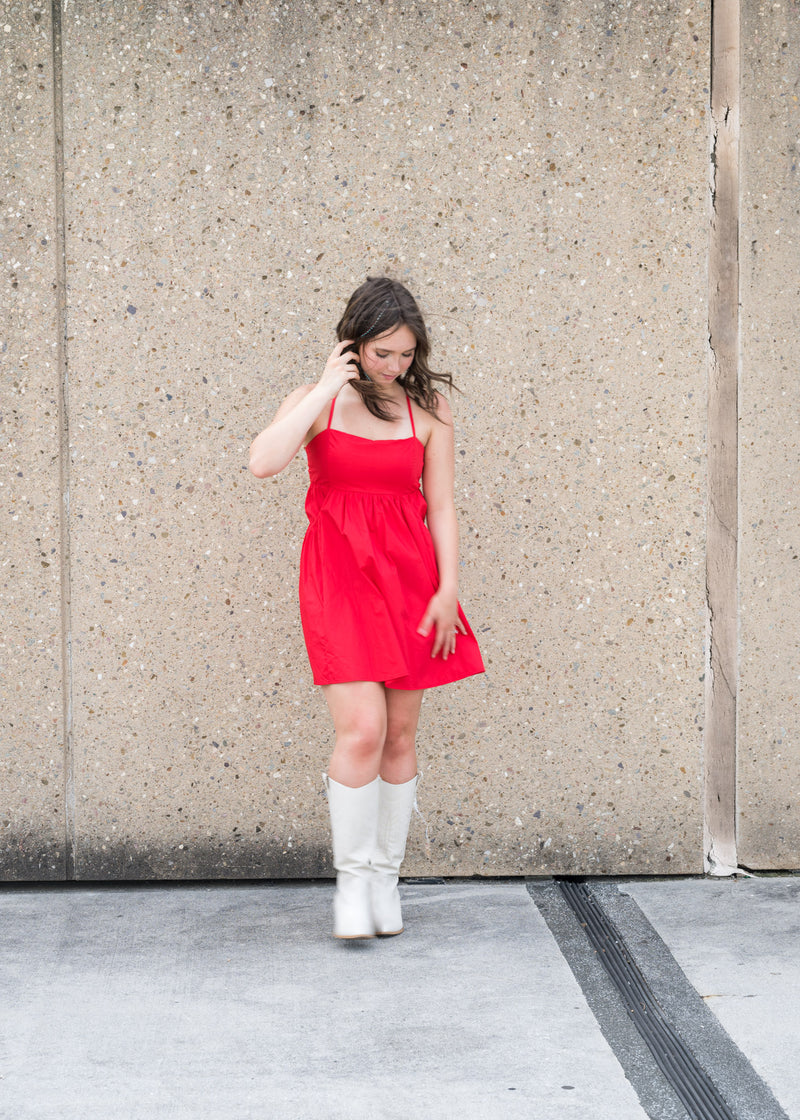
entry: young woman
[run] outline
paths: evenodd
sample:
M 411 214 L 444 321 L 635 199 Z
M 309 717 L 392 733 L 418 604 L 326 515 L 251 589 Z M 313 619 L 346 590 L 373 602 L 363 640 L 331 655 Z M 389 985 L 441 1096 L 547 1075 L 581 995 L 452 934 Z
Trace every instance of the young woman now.
M 441 382 L 452 388 L 452 379 L 428 369 L 429 337 L 418 306 L 406 287 L 387 278 L 369 278 L 351 297 L 336 330 L 338 341 L 317 383 L 296 388 L 281 405 L 272 423 L 252 442 L 249 469 L 260 479 L 279 474 L 305 445 L 311 481 L 305 504 L 309 522 L 300 561 L 300 607 L 304 635 L 315 683 L 322 686 L 335 727 L 335 744 L 326 779 L 337 881 L 334 903 L 334 935 L 344 939 L 400 934 L 403 928 L 398 882 L 417 785 L 416 731 L 424 689 L 484 671 L 477 643 L 457 600 L 458 536 L 454 500 L 454 440 L 450 407 L 434 386 Z

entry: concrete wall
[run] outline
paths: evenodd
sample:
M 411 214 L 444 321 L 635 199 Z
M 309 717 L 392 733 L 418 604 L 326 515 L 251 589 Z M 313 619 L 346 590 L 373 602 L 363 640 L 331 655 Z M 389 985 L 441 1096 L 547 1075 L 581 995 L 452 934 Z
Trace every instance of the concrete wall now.
M 743 6 L 742 101 L 741 265 L 740 496 L 740 655 L 738 783 L 738 842 L 741 862 L 753 867 L 797 867 L 800 861 L 800 616 L 800 399 L 798 395 L 797 358 L 800 329 L 798 262 L 800 251 L 800 44 L 797 37 L 800 4 L 795 0 L 781 5 L 751 2 Z
M 2 208 L 20 286 L 11 288 L 3 383 L 8 487 L 4 565 L 2 873 L 6 879 L 303 876 L 329 872 L 327 813 L 320 779 L 331 745 L 327 710 L 308 670 L 295 599 L 306 469 L 300 458 L 278 479 L 258 484 L 246 471 L 246 447 L 292 386 L 317 377 L 345 298 L 367 273 L 389 271 L 419 294 L 434 336 L 436 363 L 454 372 L 463 603 L 482 643 L 488 674 L 426 696 L 419 743 L 423 822 L 414 821 L 407 870 L 415 874 L 679 873 L 702 870 L 705 598 L 709 4 L 393 3 L 70 3 L 51 22 L 49 6 L 6 3 L 3 80 L 12 91 L 8 199 Z M 63 178 L 51 159 L 63 109 Z M 59 298 L 67 329 L 59 349 Z
M 2 395 L 0 433 L 3 531 L 0 535 L 0 709 L 2 713 L 2 746 L 0 750 L 0 848 L 3 873 L 9 878 L 62 878 L 65 873 L 66 847 L 62 636 L 63 632 L 61 478 L 62 431 L 58 320 L 52 51 L 49 13 L 40 5 L 6 4 L 0 14 L 0 101 L 4 118 L 0 127 L 3 179 L 2 208 L 2 282 L 0 356 Z

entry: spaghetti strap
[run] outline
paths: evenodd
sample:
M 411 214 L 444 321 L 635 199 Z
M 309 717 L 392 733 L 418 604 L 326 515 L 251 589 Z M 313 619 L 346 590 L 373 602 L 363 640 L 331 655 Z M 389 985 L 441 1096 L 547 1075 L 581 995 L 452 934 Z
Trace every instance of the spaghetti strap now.
M 410 397 L 406 396 L 409 414 L 412 430 L 412 437 L 416 439 L 416 433 L 411 403 Z
M 330 429 L 331 427 L 334 411 L 336 401 L 336 397 L 334 397 L 331 403 L 327 425 L 327 429 Z

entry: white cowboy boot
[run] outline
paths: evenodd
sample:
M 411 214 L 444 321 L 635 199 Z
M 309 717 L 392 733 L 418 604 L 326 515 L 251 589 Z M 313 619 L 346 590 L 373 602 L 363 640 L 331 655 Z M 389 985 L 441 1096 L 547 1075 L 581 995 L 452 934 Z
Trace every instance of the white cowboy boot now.
M 415 801 L 418 775 L 406 783 L 392 784 L 378 779 L 380 787 L 378 817 L 377 842 L 372 861 L 373 876 L 371 881 L 372 911 L 376 933 L 380 936 L 389 936 L 399 934 L 404 930 L 398 886 L 399 870 L 404 857 L 411 816 Z
M 354 788 L 343 785 L 323 775 L 327 792 L 331 819 L 334 867 L 337 871 L 337 885 L 334 900 L 334 936 L 341 939 L 372 938 L 376 934 L 370 903 L 370 883 L 372 876 L 370 860 L 375 848 L 377 824 L 379 785 L 378 777 L 365 786 Z

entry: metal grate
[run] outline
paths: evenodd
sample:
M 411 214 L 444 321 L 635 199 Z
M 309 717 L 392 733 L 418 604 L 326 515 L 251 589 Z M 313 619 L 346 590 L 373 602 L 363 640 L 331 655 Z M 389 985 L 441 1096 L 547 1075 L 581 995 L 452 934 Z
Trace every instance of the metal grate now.
M 736 1116 L 720 1095 L 714 1083 L 667 1019 L 648 983 L 636 964 L 623 939 L 601 906 L 595 901 L 584 883 L 568 880 L 558 880 L 558 886 L 568 904 L 578 918 L 607 973 L 622 997 L 627 1011 L 662 1072 L 685 1108 L 691 1120 L 737 1120 Z

